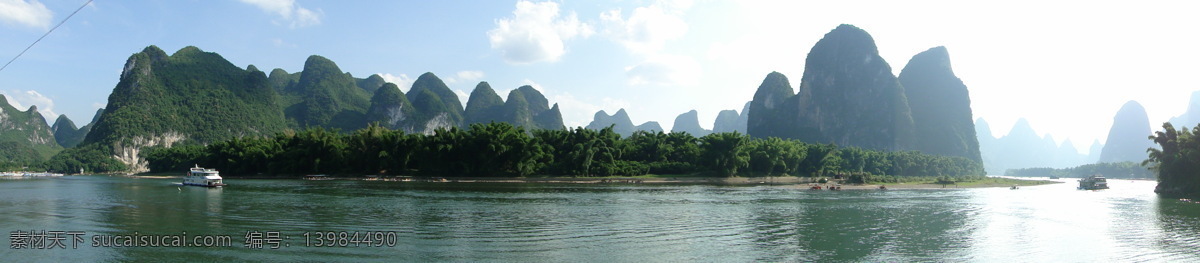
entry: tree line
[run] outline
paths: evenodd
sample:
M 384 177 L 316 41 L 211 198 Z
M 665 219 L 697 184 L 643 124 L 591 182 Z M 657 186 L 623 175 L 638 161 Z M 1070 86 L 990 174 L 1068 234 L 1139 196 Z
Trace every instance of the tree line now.
M 1183 127 L 1177 130 L 1170 122 L 1162 124 L 1163 130 L 1156 132 L 1148 138 L 1160 146 L 1162 150 L 1152 148 L 1148 149 L 1148 159 L 1142 163 L 1158 174 L 1158 183 L 1155 192 L 1163 196 L 1172 197 L 1200 197 L 1200 137 L 1200 125 L 1192 128 Z
M 1148 178 L 1152 178 L 1156 175 L 1145 167 L 1138 163 L 1130 162 L 1117 162 L 1115 163 L 1101 163 L 1089 164 L 1068 168 L 1032 168 L 1010 169 L 1005 172 L 1005 176 L 1030 177 L 1073 177 L 1080 178 L 1098 174 L 1103 175 L 1108 178 L 1129 179 Z
M 467 129 L 452 128 L 436 130 L 432 135 L 408 133 L 375 125 L 348 133 L 322 128 L 282 132 L 272 136 L 249 136 L 203 145 L 197 144 L 151 148 L 141 152 L 152 172 L 179 172 L 195 165 L 219 169 L 224 174 L 234 176 L 270 175 L 275 176 L 300 176 L 310 174 L 454 176 L 483 177 L 515 177 L 535 175 L 566 176 L 635 176 L 649 174 L 671 174 L 699 176 L 844 176 L 852 180 L 865 182 L 873 176 L 956 176 L 983 175 L 980 163 L 965 158 L 928 155 L 917 152 L 886 152 L 773 138 L 760 139 L 737 133 L 716 133 L 697 138 L 689 134 L 639 131 L 624 139 L 610 127 L 599 130 L 581 128 L 527 131 L 522 127 L 500 122 L 470 125 Z

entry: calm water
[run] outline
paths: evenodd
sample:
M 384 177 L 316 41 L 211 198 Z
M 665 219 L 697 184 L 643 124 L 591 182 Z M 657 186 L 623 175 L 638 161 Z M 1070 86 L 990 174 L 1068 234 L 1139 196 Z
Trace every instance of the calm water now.
M 1200 262 L 1200 205 L 1155 197 L 1152 182 L 1110 181 L 1113 189 L 1101 191 L 1077 191 L 1071 183 L 1021 188 L 816 192 L 765 186 L 747 187 L 699 186 L 510 184 L 474 184 L 279 180 L 226 180 L 231 186 L 221 189 L 174 186 L 175 179 L 140 179 L 100 176 L 0 180 L 0 228 L 11 234 L 0 243 L 0 260 L 43 261 L 273 260 L 278 261 L 694 261 L 964 261 L 1009 262 L 1153 261 Z M 133 248 L 92 247 L 93 238 L 102 235 L 180 235 L 184 230 L 189 235 L 229 235 L 232 247 L 202 248 L 149 247 Z M 395 246 L 373 247 L 306 247 L 303 234 L 321 231 L 395 231 Z M 84 231 L 78 249 L 11 249 L 12 231 Z M 278 232 L 287 238 L 279 249 L 244 248 L 247 231 Z

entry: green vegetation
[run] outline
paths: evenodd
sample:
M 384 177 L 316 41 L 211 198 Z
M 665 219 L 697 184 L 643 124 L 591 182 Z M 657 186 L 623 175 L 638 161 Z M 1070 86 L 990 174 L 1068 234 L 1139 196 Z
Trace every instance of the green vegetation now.
M 417 113 L 414 117 L 415 122 L 423 126 L 427 126 L 429 122 L 436 122 L 431 126 L 442 127 L 458 127 L 463 123 L 464 117 L 463 107 L 456 94 L 439 78 L 431 72 L 426 72 L 418 77 L 413 83 L 408 93 L 408 99 L 412 102 Z
M 319 126 L 347 130 L 354 130 L 364 126 L 367 109 L 370 105 L 370 93 L 356 85 L 356 81 L 352 76 L 341 71 L 339 67 L 332 61 L 320 56 L 313 55 L 306 60 L 303 72 L 300 76 L 295 88 L 300 93 L 283 93 L 289 96 L 299 96 L 301 107 L 297 115 L 289 116 L 301 127 L 312 127 Z
M 25 170 L 20 168 L 42 163 L 42 156 L 31 146 L 27 143 L 11 141 L 0 142 L 0 171 L 6 171 Z
M 408 96 L 376 74 L 362 80 L 344 72 L 332 61 L 320 56 L 309 56 L 302 72 L 289 73 L 281 69 L 273 69 L 269 76 L 252 65 L 242 70 L 215 53 L 205 52 L 195 47 L 186 47 L 169 56 L 158 47 L 150 46 L 129 57 L 103 115 L 93 121 L 94 127 L 84 126 L 91 132 L 81 132 L 67 119 L 61 118 L 55 131 L 63 135 L 61 139 L 65 145 L 74 145 L 73 135 L 87 133 L 79 146 L 113 150 L 105 155 L 125 163 L 132 172 L 146 171 L 146 167 L 138 152 L 145 152 L 144 148 L 177 144 L 208 144 L 233 138 L 270 136 L 288 130 L 300 130 L 315 127 L 345 131 L 360 130 L 370 122 L 384 122 L 387 127 L 408 132 L 433 133 L 433 127 L 462 127 L 462 107 L 456 95 L 431 73 L 423 74 L 413 85 L 412 92 Z M 18 136 L 19 141 L 34 141 L 41 137 L 56 145 L 49 132 L 44 136 L 0 132 L 0 136 Z M 90 151 L 70 151 L 56 161 L 63 165 L 66 160 L 91 160 L 93 156 L 76 156 Z M 46 159 L 61 150 L 57 145 L 34 146 Z M 555 107 L 545 118 L 561 124 L 561 117 Z
M 60 115 L 55 121 L 51 127 L 51 129 L 54 133 L 55 141 L 61 146 L 67 148 L 73 147 L 82 141 L 90 128 L 80 129 L 65 115 Z
M 92 144 L 88 145 L 71 148 L 65 150 L 61 153 L 54 156 L 44 163 L 45 170 L 50 171 L 64 173 L 75 173 L 80 171 L 81 169 L 89 173 L 99 173 L 125 171 L 128 167 L 116 159 L 112 158 L 112 149 L 100 144 Z
M 1007 170 L 1005 176 L 1030 177 L 1071 177 L 1080 178 L 1097 174 L 1103 175 L 1109 178 L 1129 179 L 1152 178 L 1155 176 L 1153 172 L 1137 163 L 1131 162 L 1119 162 L 1115 163 L 1101 163 L 1082 165 L 1077 167 L 1057 169 L 1055 168 L 1034 168 L 1012 169 Z
M 185 47 L 169 57 L 162 51 L 153 45 L 129 58 L 120 80 L 110 96 L 106 112 L 98 121 L 81 145 L 125 143 L 136 137 L 149 138 L 175 133 L 200 142 L 209 142 L 228 139 L 237 136 L 273 134 L 282 131 L 285 127 L 278 94 L 269 88 L 268 79 L 262 71 L 241 69 L 214 53 L 204 52 L 195 47 Z
M 8 104 L 7 98 L 0 96 L 0 143 L 9 142 L 14 142 L 21 145 L 8 144 L 4 146 L 0 146 L 0 150 L 11 150 L 15 152 L 0 154 L 0 163 L 25 166 L 32 165 L 45 160 L 62 150 L 61 146 L 55 141 L 51 127 L 47 125 L 45 120 L 34 105 L 25 111 L 21 111 Z M 37 155 L 28 155 L 30 149 Z
M 470 96 L 465 111 L 465 125 L 480 123 L 497 122 L 505 122 L 530 129 L 563 129 L 562 118 L 556 103 L 552 109 L 547 99 L 541 92 L 528 85 L 522 86 L 509 93 L 506 101 L 501 99 L 490 86 L 487 82 L 480 82 Z
M 371 99 L 371 107 L 367 110 L 366 119 L 369 122 L 376 122 L 388 128 L 395 129 L 412 130 L 411 124 L 403 122 L 407 119 L 411 117 L 416 111 L 403 92 L 395 84 L 387 83 L 376 90 Z
M 1185 127 L 1177 130 L 1170 122 L 1163 124 L 1163 131 L 1158 131 L 1148 138 L 1160 146 L 1162 150 L 1151 148 L 1147 150 L 1149 159 L 1142 163 L 1158 174 L 1158 183 L 1155 192 L 1162 196 L 1171 197 L 1200 197 L 1200 137 L 1200 125 L 1189 129 Z
M 580 128 L 569 130 L 550 129 L 527 132 L 524 128 L 507 123 L 472 124 L 468 129 L 439 129 L 432 135 L 412 134 L 375 125 L 347 134 L 319 127 L 298 132 L 287 131 L 270 137 L 246 137 L 214 143 L 206 146 L 192 145 L 152 149 L 142 152 L 152 172 L 180 171 L 195 164 L 216 168 L 231 176 L 257 175 L 261 174 L 291 176 L 310 174 L 372 174 L 487 177 L 562 176 L 602 177 L 607 176 L 644 176 L 650 174 L 670 174 L 678 176 L 804 176 L 878 178 L 903 178 L 917 176 L 938 176 L 957 177 L 983 174 L 981 165 L 966 158 L 933 156 L 912 152 L 883 152 L 806 143 L 776 138 L 754 139 L 739 133 L 718 133 L 696 138 L 686 133 L 637 132 L 624 139 L 610 127 L 599 130 Z

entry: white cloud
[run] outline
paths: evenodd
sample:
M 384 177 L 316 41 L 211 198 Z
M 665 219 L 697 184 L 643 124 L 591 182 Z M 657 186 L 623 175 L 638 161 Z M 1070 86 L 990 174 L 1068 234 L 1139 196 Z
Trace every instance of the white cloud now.
M 484 73 L 481 71 L 458 71 L 454 77 L 447 78 L 443 81 L 449 84 L 460 82 L 470 83 L 481 79 L 484 77 Z
M 24 105 L 37 106 L 39 111 L 42 114 L 44 118 L 53 119 L 60 115 L 53 110 L 55 105 L 53 99 L 45 96 L 34 90 L 23 91 L 17 90 L 10 90 L 8 91 L 0 91 L 0 95 L 4 95 L 7 99 L 9 104 L 18 109 L 23 111 L 28 109 L 28 107 Z
M 296 0 L 240 0 L 241 2 L 253 5 L 261 9 L 266 12 L 277 15 L 284 21 L 273 21 L 278 24 L 286 23 L 291 28 L 305 27 L 320 24 L 324 12 L 320 9 L 313 10 L 302 7 L 294 2 Z
M 694 86 L 698 84 L 701 76 L 701 65 L 694 59 L 687 56 L 661 55 L 656 55 L 635 66 L 627 67 L 626 70 L 627 79 L 630 85 L 636 86 L 640 85 L 679 86 Z
M 699 83 L 701 72 L 701 66 L 696 60 L 690 57 L 666 54 L 662 52 L 670 41 L 683 37 L 690 27 L 683 19 L 684 13 L 692 5 L 691 1 L 684 0 L 680 1 L 659 1 L 647 6 L 635 8 L 627 18 L 620 8 L 603 12 L 600 16 L 604 26 L 604 34 L 620 44 L 643 61 L 625 68 L 628 83 L 635 86 L 644 85 L 671 86 L 693 86 Z
M 382 77 L 385 81 L 397 85 L 402 92 L 407 93 L 411 87 L 414 80 L 409 77 L 405 74 L 394 75 L 389 73 L 375 73 Z
M 43 29 L 48 29 L 52 21 L 53 13 L 41 3 L 36 0 L 27 1 L 23 0 L 0 0 L 0 20 L 7 24 L 13 24 Z
M 512 17 L 498 20 L 495 28 L 487 32 L 492 48 L 500 51 L 505 61 L 511 64 L 526 64 L 538 62 L 550 62 L 557 61 L 566 51 L 564 42 L 577 37 L 588 38 L 594 31 L 591 26 L 578 20 L 574 12 L 570 12 L 565 16 L 560 16 L 559 3 L 551 2 L 540 2 L 518 1 Z
M 468 101 L 469 95 L 468 93 L 460 89 L 453 89 L 453 92 L 458 96 L 460 103 L 464 103 L 464 104 Z
M 605 33 L 622 44 L 631 51 L 641 54 L 648 54 L 661 51 L 667 41 L 677 39 L 683 36 L 688 31 L 688 24 L 682 19 L 683 11 L 689 7 L 690 3 L 677 4 L 664 2 L 660 2 L 649 6 L 635 8 L 629 18 L 624 18 L 621 10 L 617 9 L 604 12 L 600 16 L 605 26 Z
M 535 89 L 536 90 L 543 93 L 543 95 L 546 91 L 542 85 L 535 82 L 529 79 L 524 79 L 522 83 L 524 84 L 522 85 L 528 85 Z

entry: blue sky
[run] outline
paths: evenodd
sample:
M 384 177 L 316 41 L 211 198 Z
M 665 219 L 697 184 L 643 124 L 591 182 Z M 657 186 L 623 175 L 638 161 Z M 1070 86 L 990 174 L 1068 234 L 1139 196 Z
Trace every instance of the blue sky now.
M 1148 109 L 1152 126 L 1184 112 L 1189 94 L 1200 88 L 1193 77 L 1200 69 L 1200 39 L 1195 33 L 1197 4 L 1186 1 L 1015 1 L 993 2 L 955 1 L 335 1 L 292 0 L 122 1 L 96 0 L 0 73 L 0 92 L 24 108 L 35 104 L 52 122 L 55 114 L 66 114 L 82 126 L 106 102 L 127 57 L 153 44 L 170 53 L 189 45 L 220 54 L 241 68 L 252 64 L 263 70 L 282 68 L 292 73 L 301 69 L 308 55 L 323 55 L 359 78 L 379 73 L 407 90 L 407 82 L 425 72 L 434 72 L 465 98 L 478 81 L 487 81 L 504 97 L 507 91 L 529 83 L 562 107 L 566 125 L 586 125 L 596 111 L 626 108 L 636 124 L 655 120 L 669 130 L 675 116 L 692 109 L 698 109 L 702 127 L 710 128 L 719 110 L 740 110 L 769 71 L 780 71 L 799 86 L 807 51 L 827 32 L 842 23 L 853 24 L 870 32 L 896 75 L 912 55 L 935 46 L 947 46 L 956 73 L 970 88 L 974 116 L 988 119 L 995 134 L 1004 135 L 1018 118 L 1028 118 L 1034 128 L 1059 140 L 1070 139 L 1083 150 L 1094 140 L 1104 140 L 1116 110 L 1127 100 L 1138 100 Z M 40 1 L 28 0 L 0 0 L 0 57 L 5 63 L 87 0 Z

